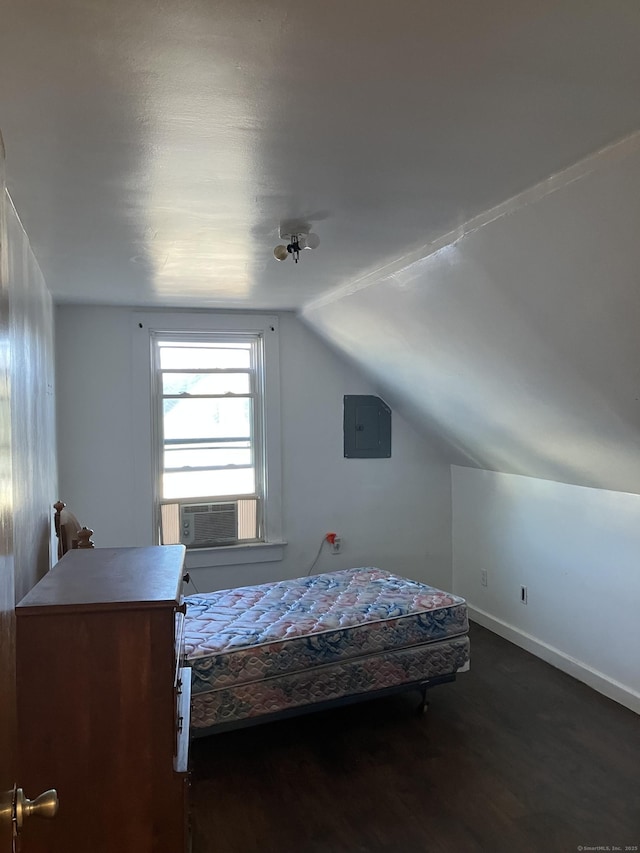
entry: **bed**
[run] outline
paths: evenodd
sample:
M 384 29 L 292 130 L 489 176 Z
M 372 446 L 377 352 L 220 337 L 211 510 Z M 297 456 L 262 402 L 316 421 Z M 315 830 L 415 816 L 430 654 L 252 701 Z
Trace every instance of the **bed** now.
M 374 567 L 365 567 L 186 597 L 176 624 L 178 646 L 184 643 L 183 664 L 191 668 L 192 682 L 191 734 L 196 737 L 405 690 L 421 690 L 420 711 L 425 709 L 428 688 L 455 679 L 457 673 L 469 668 L 469 650 L 467 608 L 463 598 Z M 92 530 L 82 526 L 61 500 L 54 505 L 59 559 L 69 548 L 93 548 Z
M 344 703 L 377 697 L 393 691 L 420 689 L 424 708 L 428 688 L 453 679 L 469 666 L 469 651 L 467 605 L 462 598 L 375 567 L 364 567 L 247 587 L 185 597 L 184 638 L 184 662 L 192 669 L 192 735 L 200 736 Z
M 63 501 L 59 500 L 53 505 L 55 511 L 54 518 L 54 525 L 56 536 L 58 540 L 57 556 L 59 560 L 70 549 L 93 549 L 94 545 L 92 540 L 93 530 L 81 525 L 77 518 L 67 507 Z

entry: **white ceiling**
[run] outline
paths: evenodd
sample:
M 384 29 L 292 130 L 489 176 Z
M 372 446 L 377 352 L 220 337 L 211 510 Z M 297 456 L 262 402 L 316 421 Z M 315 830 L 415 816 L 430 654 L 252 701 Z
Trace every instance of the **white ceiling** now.
M 285 0 L 2 0 L 0 20 L 0 123 L 6 143 L 9 188 L 52 292 L 59 301 L 152 305 L 294 308 L 393 260 L 598 148 L 640 127 L 640 4 L 633 0 L 330 0 L 315 3 Z M 323 240 L 317 252 L 305 252 L 298 267 L 272 259 L 280 220 L 306 219 Z

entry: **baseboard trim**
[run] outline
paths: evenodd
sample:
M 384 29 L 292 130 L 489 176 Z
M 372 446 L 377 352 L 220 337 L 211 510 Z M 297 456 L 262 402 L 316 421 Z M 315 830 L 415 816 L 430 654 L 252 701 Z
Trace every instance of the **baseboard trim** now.
M 640 714 L 640 693 L 611 678 L 539 639 L 469 604 L 468 609 L 470 619 L 536 656 L 638 714 Z M 473 646 L 471 652 L 473 660 Z

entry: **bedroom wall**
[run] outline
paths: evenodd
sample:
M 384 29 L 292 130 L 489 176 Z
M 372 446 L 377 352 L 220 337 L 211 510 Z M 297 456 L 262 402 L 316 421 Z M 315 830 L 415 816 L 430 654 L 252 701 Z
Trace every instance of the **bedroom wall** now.
M 623 704 L 640 713 L 640 668 L 637 661 L 640 644 L 640 620 L 637 613 L 640 600 L 640 495 L 582 487 L 532 478 L 452 466 L 453 546 L 453 590 L 468 599 L 473 619 Z M 528 604 L 520 603 L 520 585 L 528 588 Z M 481 585 L 481 571 L 487 571 L 488 586 Z
M 7 195 L 4 199 L 6 213 L 9 311 L 10 391 L 12 442 L 13 528 L 16 601 L 20 600 L 52 565 L 52 506 L 56 490 L 56 459 L 54 379 L 53 310 L 51 297 L 16 211 Z
M 283 466 L 283 509 L 285 546 L 282 560 L 257 563 L 194 569 L 192 573 L 200 591 L 296 576 L 305 573 L 315 557 L 324 532 L 335 529 L 343 536 L 343 554 L 333 557 L 325 551 L 315 571 L 373 564 L 446 588 L 451 582 L 450 474 L 447 462 L 400 416 L 394 411 L 392 459 L 345 460 L 342 449 L 342 395 L 377 393 L 363 375 L 335 354 L 290 312 L 280 316 L 280 357 Z M 141 428 L 134 410 L 131 385 L 132 365 L 131 310 L 124 308 L 60 305 L 56 307 L 57 418 L 60 494 L 82 521 L 94 529 L 96 546 L 144 545 L 138 532 L 141 513 L 148 514 L 148 508 L 134 505 L 134 438 Z

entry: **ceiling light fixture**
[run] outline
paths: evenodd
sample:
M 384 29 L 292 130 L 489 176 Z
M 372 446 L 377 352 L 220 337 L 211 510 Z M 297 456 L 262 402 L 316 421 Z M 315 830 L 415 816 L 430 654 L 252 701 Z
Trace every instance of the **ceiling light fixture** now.
M 302 230 L 292 233 L 283 233 L 281 229 L 280 234 L 280 238 L 288 242 L 285 244 L 280 244 L 276 246 L 273 252 L 275 259 L 282 262 L 292 255 L 296 264 L 298 263 L 300 251 L 304 249 L 314 249 L 319 246 L 320 240 L 316 234 L 311 232 Z

